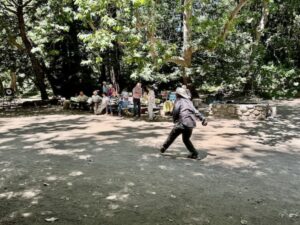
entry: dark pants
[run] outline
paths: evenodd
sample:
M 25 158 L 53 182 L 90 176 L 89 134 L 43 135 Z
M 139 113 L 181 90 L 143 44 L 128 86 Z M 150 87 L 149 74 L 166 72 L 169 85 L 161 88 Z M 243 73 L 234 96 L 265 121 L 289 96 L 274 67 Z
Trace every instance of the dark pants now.
M 88 109 L 88 107 L 87 102 L 78 102 L 78 105 L 79 109 L 83 109 L 84 110 Z
M 194 155 L 198 155 L 198 153 L 197 151 L 190 140 L 190 138 L 192 134 L 193 128 L 189 128 L 181 126 L 175 126 L 170 133 L 167 139 L 163 145 L 163 146 L 166 151 L 169 147 L 181 133 L 182 135 L 182 139 L 186 147 L 189 151 L 190 153 Z
M 134 98 L 133 100 L 134 106 L 133 111 L 134 109 L 134 116 L 137 116 L 137 114 L 139 118 L 141 115 L 141 104 L 140 99 L 138 99 Z
M 119 100 L 118 107 L 118 115 L 121 116 L 122 116 L 122 113 L 123 109 L 128 108 L 129 102 L 126 100 L 121 100 L 120 102 Z

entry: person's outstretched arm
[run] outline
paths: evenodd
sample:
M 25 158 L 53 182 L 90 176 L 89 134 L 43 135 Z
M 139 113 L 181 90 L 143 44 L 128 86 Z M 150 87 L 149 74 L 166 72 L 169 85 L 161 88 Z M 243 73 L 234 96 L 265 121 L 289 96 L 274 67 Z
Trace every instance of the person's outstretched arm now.
M 205 126 L 207 126 L 207 121 L 204 115 L 197 110 L 192 103 L 194 110 L 194 112 L 197 118 L 199 118 L 200 121 L 202 121 L 202 125 Z

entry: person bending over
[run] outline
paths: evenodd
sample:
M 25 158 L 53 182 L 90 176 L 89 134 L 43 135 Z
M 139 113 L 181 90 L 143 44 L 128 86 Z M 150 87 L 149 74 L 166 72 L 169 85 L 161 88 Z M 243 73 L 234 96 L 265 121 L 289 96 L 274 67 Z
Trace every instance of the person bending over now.
M 105 93 L 103 93 L 102 96 L 102 100 L 100 106 L 100 108 L 99 106 L 96 114 L 98 114 L 98 115 L 103 113 L 105 109 L 105 111 L 106 113 L 104 114 L 108 114 L 108 109 L 109 99 Z
M 181 88 L 177 88 L 176 93 L 176 98 L 175 105 L 173 111 L 173 121 L 175 125 L 168 137 L 160 149 L 160 153 L 164 153 L 175 140 L 178 136 L 182 134 L 182 139 L 189 152 L 188 158 L 197 159 L 198 157 L 198 153 L 194 146 L 190 140 L 193 130 L 196 126 L 196 117 L 199 118 L 203 126 L 207 126 L 207 122 L 205 118 L 194 106 L 190 98 L 185 89 Z

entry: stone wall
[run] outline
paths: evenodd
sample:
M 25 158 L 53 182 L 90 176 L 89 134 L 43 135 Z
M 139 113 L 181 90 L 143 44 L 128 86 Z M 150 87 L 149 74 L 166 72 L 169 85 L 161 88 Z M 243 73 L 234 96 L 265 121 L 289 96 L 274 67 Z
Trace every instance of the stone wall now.
M 210 105 L 210 115 L 217 118 L 229 118 L 233 119 L 250 120 L 263 120 L 267 118 L 268 117 L 269 105 L 265 104 L 228 104 L 214 103 Z

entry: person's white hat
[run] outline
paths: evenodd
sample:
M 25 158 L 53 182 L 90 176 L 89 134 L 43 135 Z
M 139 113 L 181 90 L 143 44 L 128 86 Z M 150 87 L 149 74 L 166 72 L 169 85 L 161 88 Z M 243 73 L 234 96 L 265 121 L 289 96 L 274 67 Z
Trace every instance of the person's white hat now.
M 177 94 L 183 97 L 183 98 L 190 99 L 190 97 L 187 93 L 187 91 L 183 88 L 180 87 L 176 89 L 176 94 Z

